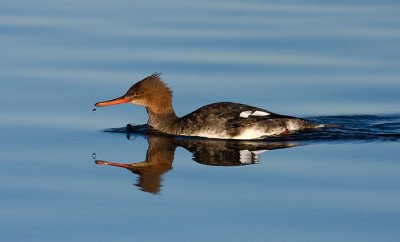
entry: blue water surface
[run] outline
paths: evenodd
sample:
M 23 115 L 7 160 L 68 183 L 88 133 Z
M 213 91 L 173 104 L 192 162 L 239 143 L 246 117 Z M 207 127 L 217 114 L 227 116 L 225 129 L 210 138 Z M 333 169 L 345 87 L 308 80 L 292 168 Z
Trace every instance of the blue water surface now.
M 0 1 L 0 153 L 0 241 L 398 241 L 400 218 L 399 108 L 400 104 L 400 4 L 396 1 L 246 1 L 242 0 L 228 1 L 106 1 L 73 0 L 68 2 L 44 0 Z M 150 139 L 146 136 L 133 136 L 128 139 L 125 133 L 103 131 L 112 128 L 124 127 L 127 123 L 146 124 L 147 118 L 145 109 L 128 104 L 98 109 L 94 116 L 91 111 L 95 102 L 120 96 L 135 82 L 154 72 L 161 72 L 163 78 L 174 91 L 174 103 L 177 114 L 183 115 L 205 104 L 220 101 L 234 101 L 264 108 L 282 114 L 304 117 L 327 123 L 340 123 L 344 126 L 283 141 L 294 145 L 266 151 L 249 165 L 217 166 L 198 162 L 192 151 L 177 145 L 170 169 L 161 174 L 158 190 L 148 191 L 139 184 L 141 176 L 126 169 L 96 164 L 95 160 L 128 163 L 145 161 Z M 215 142 L 209 147 L 219 147 Z

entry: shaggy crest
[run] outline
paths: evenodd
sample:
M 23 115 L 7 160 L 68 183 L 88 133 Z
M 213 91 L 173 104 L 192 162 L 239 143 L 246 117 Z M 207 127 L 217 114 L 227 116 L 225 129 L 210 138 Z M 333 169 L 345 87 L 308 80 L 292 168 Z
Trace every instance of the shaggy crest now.
M 133 85 L 127 92 L 126 95 L 134 95 L 132 96 L 138 95 L 137 91 L 140 90 L 156 90 L 161 94 L 168 94 L 168 96 L 172 97 L 172 90 L 162 81 L 160 77 L 161 73 L 154 73 Z

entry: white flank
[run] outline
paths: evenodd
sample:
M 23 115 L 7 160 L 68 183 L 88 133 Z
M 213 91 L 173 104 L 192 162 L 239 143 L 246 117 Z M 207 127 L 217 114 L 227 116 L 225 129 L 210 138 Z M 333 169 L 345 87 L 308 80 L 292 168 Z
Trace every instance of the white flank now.
M 274 134 L 269 134 L 259 129 L 252 127 L 250 128 L 248 128 L 244 131 L 238 135 L 233 138 L 236 139 L 240 139 L 247 140 L 254 139 L 258 139 L 264 136 L 272 135 Z
M 243 118 L 248 118 L 250 116 L 265 116 L 270 115 L 270 113 L 262 111 L 244 111 L 240 113 L 239 116 Z
M 245 131 L 238 135 L 233 137 L 228 135 L 224 132 L 223 133 L 207 132 L 199 132 L 195 134 L 191 134 L 194 136 L 210 138 L 225 139 L 240 139 L 247 140 L 254 139 L 258 139 L 263 136 L 270 135 L 274 135 L 272 134 L 268 134 L 262 131 L 255 128 L 249 128 L 245 130 Z
M 238 135 L 233 137 L 228 135 L 224 132 L 223 133 L 207 132 L 199 132 L 195 134 L 191 134 L 194 136 L 204 137 L 208 138 L 227 139 L 233 139 L 248 140 L 259 139 L 263 137 L 268 136 L 276 135 L 281 133 L 281 130 L 272 130 L 268 133 L 261 129 L 259 129 L 254 127 L 250 127 L 248 128 L 247 128 L 242 132 Z
M 194 136 L 209 138 L 224 139 L 231 139 L 231 137 L 227 136 L 226 133 L 219 133 L 203 131 L 204 132 L 199 132 L 191 135 Z

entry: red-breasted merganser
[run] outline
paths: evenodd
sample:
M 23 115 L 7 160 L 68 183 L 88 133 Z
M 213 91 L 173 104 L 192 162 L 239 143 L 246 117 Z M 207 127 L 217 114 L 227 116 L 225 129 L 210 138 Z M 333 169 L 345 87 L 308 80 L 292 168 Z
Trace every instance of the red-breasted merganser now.
M 193 112 L 181 117 L 177 117 L 172 105 L 172 92 L 168 86 L 161 80 L 159 74 L 153 74 L 136 83 L 128 90 L 126 94 L 118 98 L 112 100 L 96 103 L 95 106 L 98 107 L 127 103 L 137 104 L 145 107 L 149 116 L 148 125 L 161 132 L 172 135 L 189 136 L 223 139 L 238 139 L 245 140 L 260 139 L 272 136 L 287 135 L 302 130 L 323 127 L 322 125 L 312 123 L 304 119 L 288 116 L 281 115 L 259 108 L 243 104 L 228 102 L 222 102 L 210 104 L 202 107 Z

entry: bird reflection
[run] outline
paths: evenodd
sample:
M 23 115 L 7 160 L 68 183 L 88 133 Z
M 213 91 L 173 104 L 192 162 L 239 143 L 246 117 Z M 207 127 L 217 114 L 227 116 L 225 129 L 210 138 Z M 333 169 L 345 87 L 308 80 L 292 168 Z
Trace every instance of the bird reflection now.
M 182 147 L 192 153 L 194 161 L 204 165 L 215 166 L 236 166 L 249 165 L 258 163 L 260 154 L 268 150 L 287 148 L 300 145 L 297 143 L 286 141 L 252 141 L 218 140 L 169 136 L 155 132 L 145 132 L 138 130 L 133 130 L 131 126 L 127 135 L 129 140 L 133 135 L 146 137 L 148 142 L 148 148 L 145 161 L 130 164 L 120 163 L 102 160 L 95 160 L 96 164 L 107 165 L 126 168 L 132 172 L 139 175 L 138 181 L 135 185 L 143 191 L 156 194 L 159 193 L 162 186 L 162 175 L 172 169 L 172 165 L 174 158 L 175 148 Z M 122 130 L 108 130 L 111 132 L 122 132 Z

